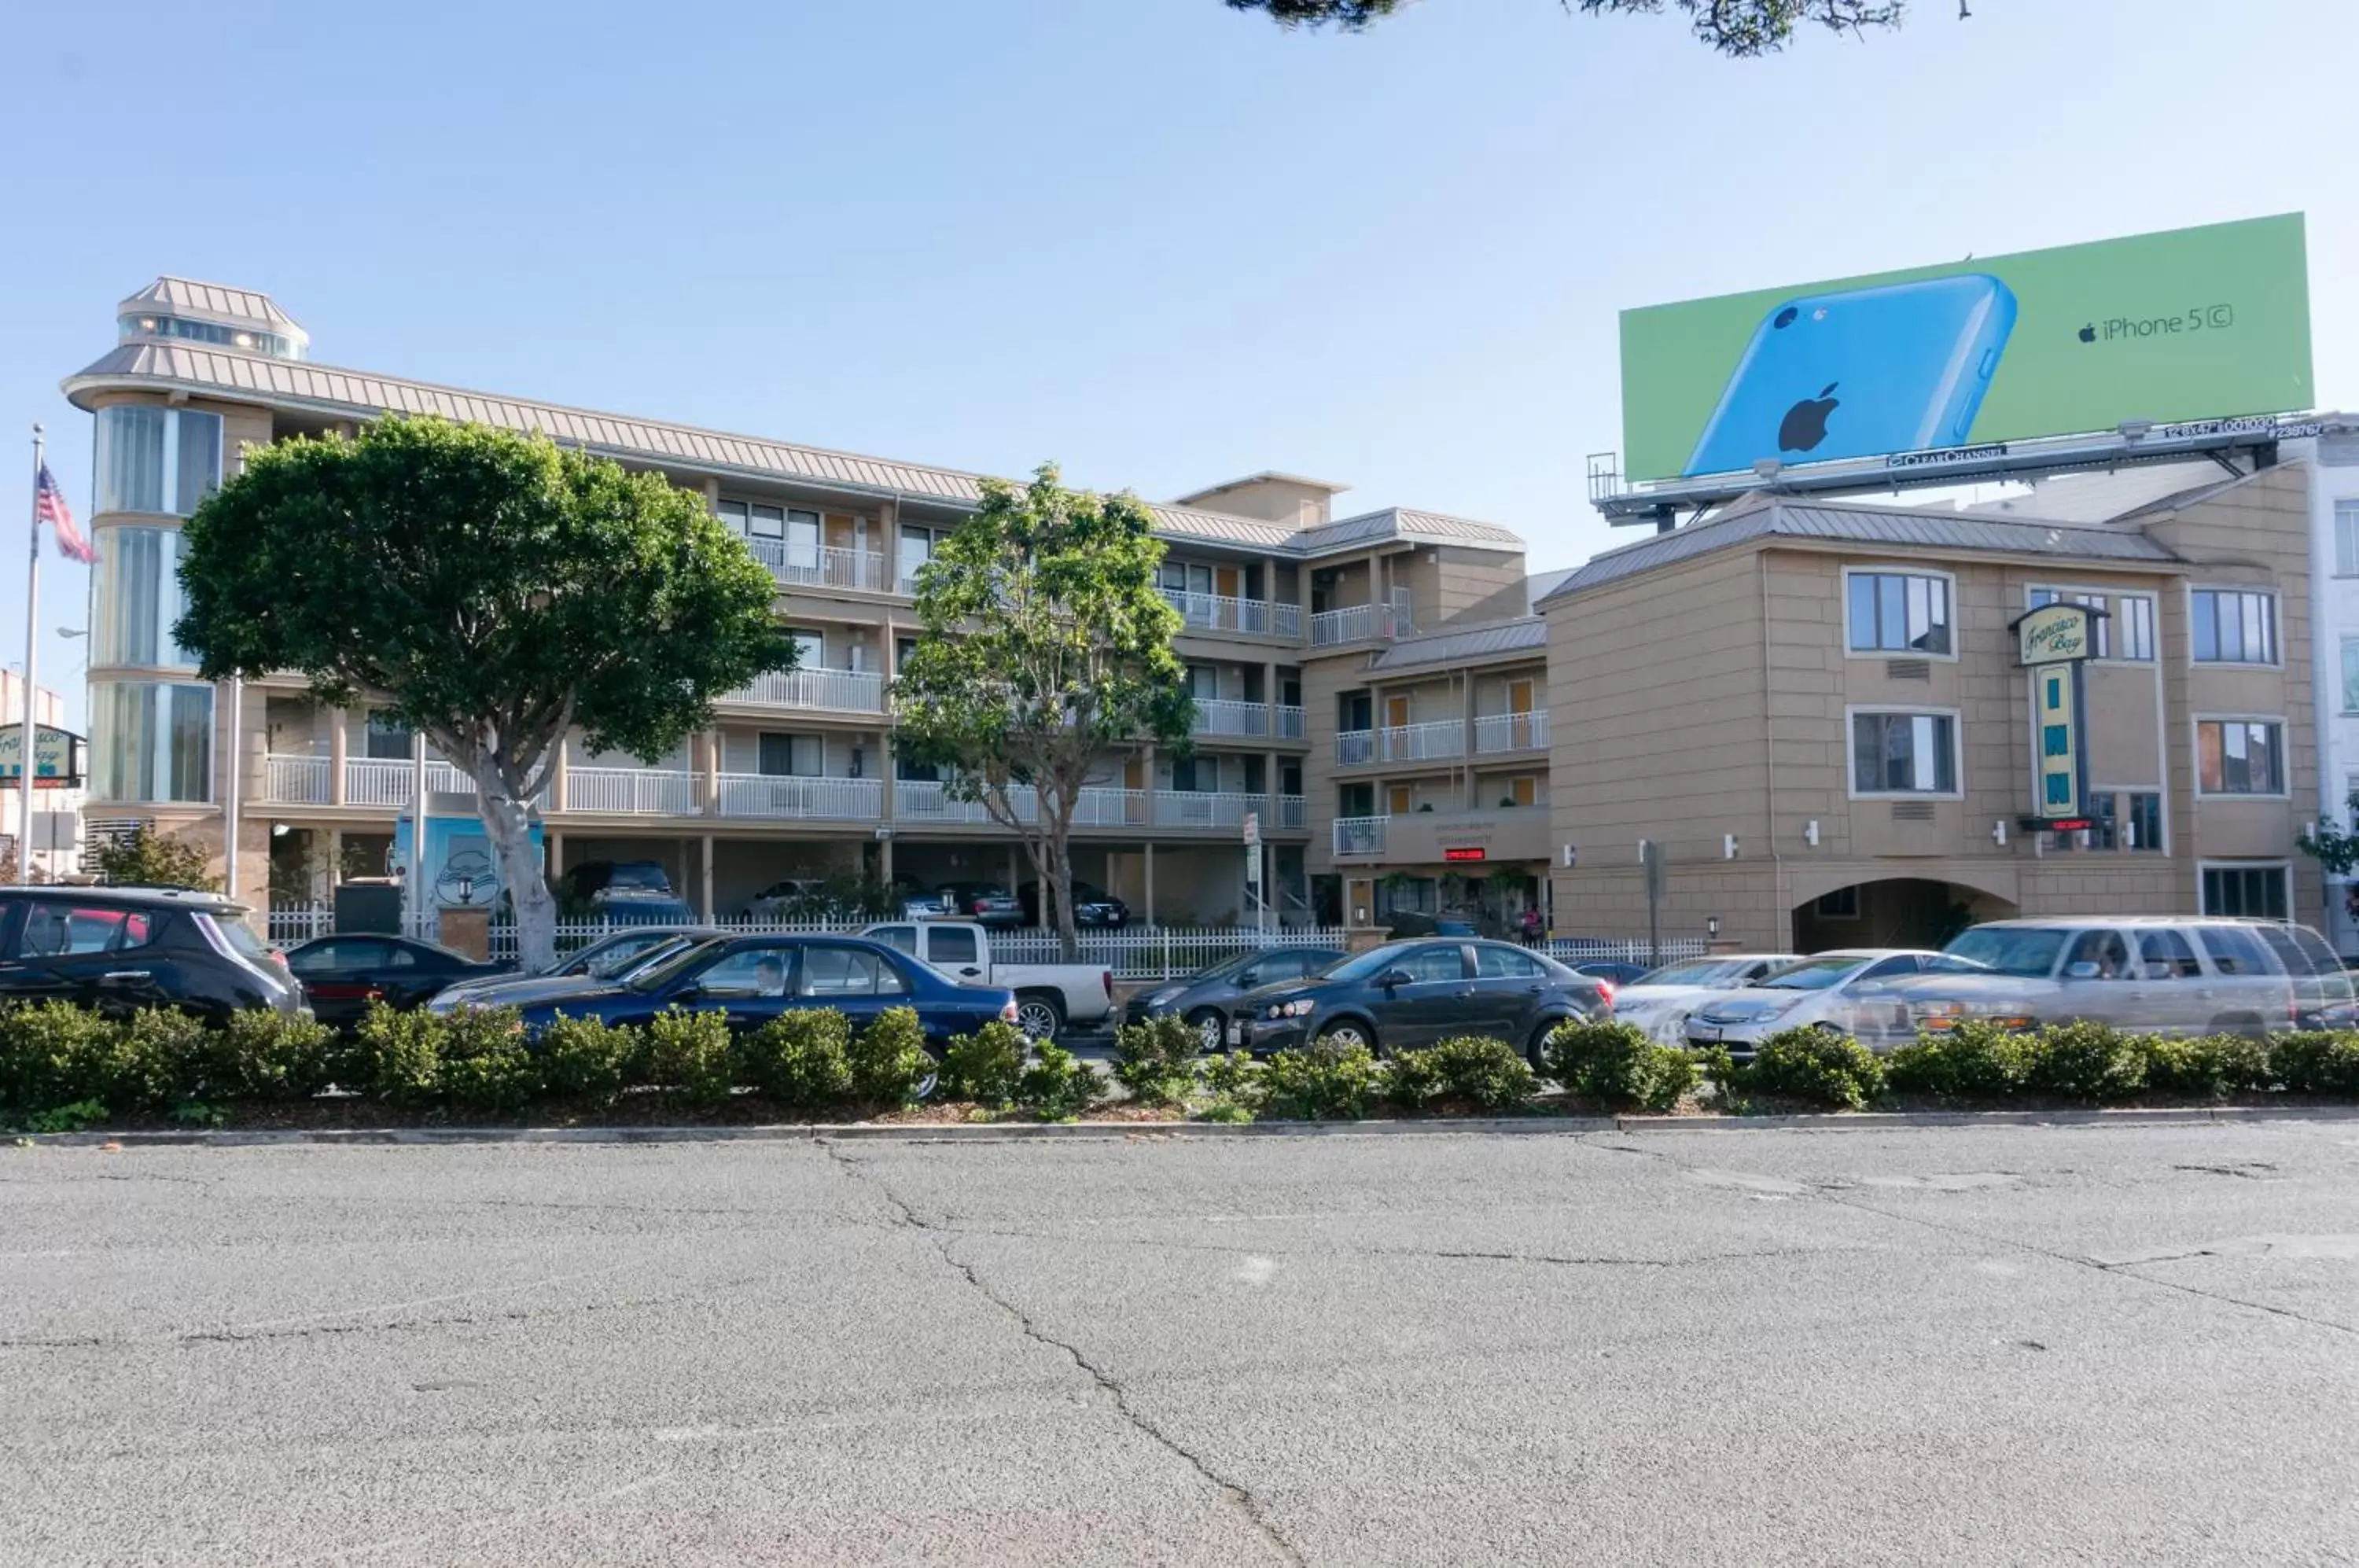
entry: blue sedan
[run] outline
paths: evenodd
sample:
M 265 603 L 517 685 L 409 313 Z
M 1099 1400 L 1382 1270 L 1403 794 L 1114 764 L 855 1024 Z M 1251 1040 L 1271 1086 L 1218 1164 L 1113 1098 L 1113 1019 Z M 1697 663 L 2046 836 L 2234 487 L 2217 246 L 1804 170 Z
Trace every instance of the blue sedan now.
M 723 1012 L 734 1030 L 750 1031 L 788 1011 L 824 1007 L 842 1012 L 856 1030 L 893 1007 L 914 1008 L 929 1047 L 938 1051 L 953 1037 L 973 1033 L 992 1020 L 1016 1021 L 1015 995 L 1006 989 L 962 985 L 882 943 L 853 937 L 750 935 L 708 942 L 617 982 L 587 982 L 565 993 L 538 995 L 520 1009 L 526 1029 L 536 1033 L 560 1015 L 643 1027 L 669 1007 Z

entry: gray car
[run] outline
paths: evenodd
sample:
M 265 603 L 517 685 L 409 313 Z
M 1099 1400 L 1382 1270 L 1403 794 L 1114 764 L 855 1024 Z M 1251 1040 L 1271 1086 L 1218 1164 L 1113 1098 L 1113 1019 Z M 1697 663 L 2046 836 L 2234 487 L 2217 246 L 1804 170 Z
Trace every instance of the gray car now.
M 634 926 L 612 933 L 565 956 L 546 970 L 530 975 L 509 975 L 463 982 L 442 989 L 426 1005 L 429 1013 L 448 1014 L 461 1007 L 493 1007 L 527 1005 L 546 996 L 578 988 L 586 981 L 619 981 L 648 964 L 669 960 L 693 945 L 726 934 L 715 929 L 694 926 Z
M 1256 987 L 1299 979 L 1319 972 L 1345 956 L 1342 950 L 1323 947 L 1286 947 L 1250 951 L 1226 958 L 1181 979 L 1133 996 L 1125 1007 L 1124 1023 L 1135 1025 L 1161 1015 L 1177 1014 L 1197 1028 L 1205 1051 L 1220 1050 L 1234 999 Z

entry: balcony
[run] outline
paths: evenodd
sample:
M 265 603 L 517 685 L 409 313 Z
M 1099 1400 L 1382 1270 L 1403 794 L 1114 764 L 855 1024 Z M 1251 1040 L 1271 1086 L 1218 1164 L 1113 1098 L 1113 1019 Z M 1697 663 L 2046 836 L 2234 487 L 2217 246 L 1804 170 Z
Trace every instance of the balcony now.
M 1464 725 L 1460 720 L 1447 720 L 1374 730 L 1339 732 L 1334 738 L 1337 766 L 1357 766 L 1374 763 L 1416 763 L 1459 758 L 1464 755 Z
M 1381 855 L 1385 850 L 1386 832 L 1389 818 L 1383 816 L 1340 818 L 1332 822 L 1332 851 L 1337 858 Z
M 1549 716 L 1546 710 L 1481 716 L 1475 720 L 1475 750 L 1478 756 L 1547 748 L 1549 742 Z
M 697 774 L 684 770 L 578 767 L 568 769 L 560 810 L 576 812 L 641 815 L 698 815 Z
M 769 537 L 747 536 L 744 541 L 782 587 L 821 588 L 880 593 L 908 592 L 897 579 L 885 553 L 836 547 L 821 547 Z
M 1268 797 L 1256 793 L 1160 790 L 1155 796 L 1155 825 L 1167 828 L 1226 829 L 1241 830 L 1247 812 L 1268 810 Z
M 813 819 L 877 821 L 881 813 L 881 783 L 877 779 L 726 773 L 718 776 L 718 816 L 739 819 Z
M 1283 830 L 1302 830 L 1306 823 L 1306 799 L 1299 795 L 1283 795 L 1278 798 L 1277 826 Z
M 261 800 L 271 803 L 324 805 L 334 803 L 332 761 L 328 756 L 274 754 L 266 757 Z M 407 809 L 418 787 L 418 766 L 409 759 L 347 758 L 343 804 L 361 807 Z M 425 765 L 425 788 L 432 793 L 473 794 L 476 789 L 472 779 L 448 761 L 431 760 Z
M 1190 631 L 1223 631 L 1299 639 L 1300 633 L 1300 607 L 1295 604 L 1198 593 L 1168 588 L 1162 590 L 1164 599 L 1181 614 L 1184 628 Z
M 1281 738 L 1300 740 L 1306 737 L 1305 710 L 1299 705 L 1280 705 L 1276 710 L 1277 720 L 1277 735 Z
M 1270 734 L 1269 710 L 1265 703 L 1214 700 L 1197 700 L 1190 730 L 1193 735 L 1213 736 L 1258 737 Z
M 722 702 L 756 705 L 879 714 L 885 711 L 885 687 L 882 673 L 828 669 L 804 669 L 788 671 L 774 671 L 756 678 L 753 683 L 722 698 Z
M 1380 638 L 1388 639 L 1412 635 L 1414 629 L 1406 615 L 1398 615 L 1390 604 L 1364 604 L 1316 613 L 1310 618 L 1310 641 L 1313 647 L 1332 646 Z

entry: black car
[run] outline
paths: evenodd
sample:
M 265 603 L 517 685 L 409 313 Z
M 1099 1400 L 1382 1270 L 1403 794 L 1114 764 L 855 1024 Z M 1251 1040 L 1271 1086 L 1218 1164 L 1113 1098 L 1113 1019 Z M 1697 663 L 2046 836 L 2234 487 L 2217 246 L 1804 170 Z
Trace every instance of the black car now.
M 322 1022 L 341 1027 L 359 1022 L 372 1001 L 381 1000 L 397 1009 L 416 1008 L 450 985 L 514 973 L 513 962 L 479 963 L 449 949 L 411 938 L 375 933 L 353 933 L 321 937 L 288 951 L 287 966 L 299 981 L 314 1012 Z
M 1566 1019 L 1598 1018 L 1611 1013 L 1602 983 L 1530 950 L 1497 941 L 1427 939 L 1379 945 L 1303 980 L 1264 987 L 1236 999 L 1232 1040 L 1257 1052 L 1278 1051 L 1318 1040 L 1388 1051 L 1423 1047 L 1451 1036 L 1478 1035 L 1507 1040 L 1538 1062 L 1549 1033 Z
M 521 1005 L 544 995 L 557 995 L 574 989 L 585 981 L 620 980 L 637 969 L 675 957 L 689 947 L 728 934 L 716 928 L 692 926 L 634 925 L 614 932 L 561 957 L 549 967 L 532 974 L 499 974 L 450 984 L 426 1004 L 429 1011 L 440 1014 L 456 1011 L 462 1006 L 489 1007 Z
M 1125 926 L 1131 915 L 1127 904 L 1093 884 L 1075 878 L 1071 885 L 1075 923 L 1078 927 L 1117 929 Z M 1017 890 L 1026 924 L 1037 924 L 1040 921 L 1041 899 L 1040 884 L 1036 880 L 1022 884 Z
M 561 907 L 571 909 L 593 909 L 602 917 L 609 905 L 647 901 L 678 902 L 665 868 L 659 862 L 649 860 L 622 861 L 594 860 L 582 862 L 568 868 L 558 880 L 557 892 Z
M 1174 1013 L 1198 1027 L 1207 1051 L 1222 1048 L 1232 1006 L 1243 993 L 1315 974 L 1343 959 L 1343 951 L 1322 947 L 1283 947 L 1245 952 L 1223 960 L 1181 979 L 1132 996 L 1126 1005 L 1124 1022 L 1136 1025 L 1155 1017 Z
M 977 881 L 955 881 L 942 884 L 934 891 L 943 905 L 946 913 L 957 918 L 970 919 L 987 927 L 1018 927 L 1027 920 L 1022 902 L 1000 884 Z
M 0 1000 L 65 1000 L 119 1018 L 142 1007 L 176 1007 L 218 1024 L 234 1011 L 251 1007 L 299 1013 L 305 1004 L 299 988 L 276 953 L 245 923 L 247 908 L 216 894 L 184 889 L 94 887 L 18 887 L 0 889 Z

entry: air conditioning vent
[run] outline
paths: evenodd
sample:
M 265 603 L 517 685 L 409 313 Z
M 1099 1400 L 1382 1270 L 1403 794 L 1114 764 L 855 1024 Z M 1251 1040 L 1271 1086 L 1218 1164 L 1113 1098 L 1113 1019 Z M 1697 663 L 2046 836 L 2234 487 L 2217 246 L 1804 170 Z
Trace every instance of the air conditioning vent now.
M 1919 681 L 1930 681 L 1931 668 L 1930 661 L 1921 659 L 1899 659 L 1888 661 L 1886 668 L 1889 678 L 1895 680 Z
M 1935 806 L 1930 801 L 1900 801 L 1892 804 L 1892 820 L 1897 822 L 1930 822 L 1935 819 Z

